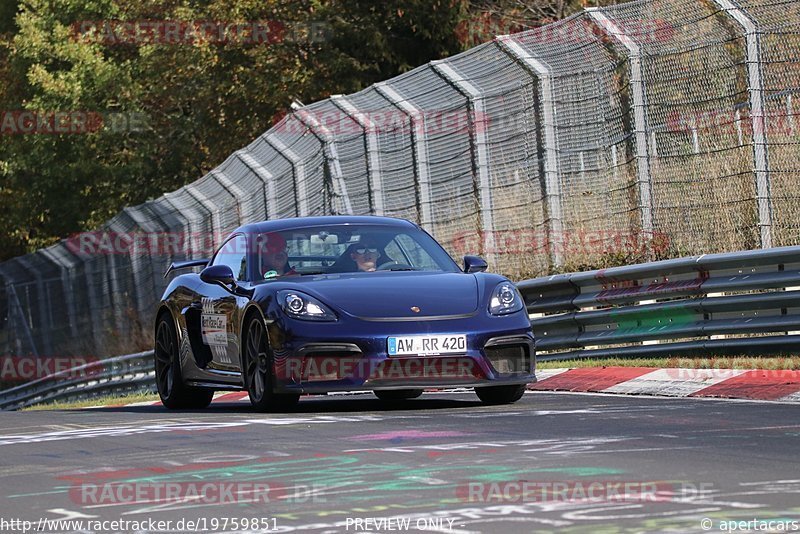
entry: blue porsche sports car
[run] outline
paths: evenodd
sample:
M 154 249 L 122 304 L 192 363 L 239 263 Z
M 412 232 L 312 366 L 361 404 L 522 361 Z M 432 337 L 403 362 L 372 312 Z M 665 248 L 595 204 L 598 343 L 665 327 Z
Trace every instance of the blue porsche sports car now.
M 531 327 L 521 295 L 505 277 L 484 272 L 488 265 L 479 257 L 465 256 L 463 270 L 428 233 L 407 220 L 367 216 L 335 216 L 278 220 L 246 225 L 232 233 L 211 259 L 174 263 L 166 273 L 191 267 L 204 267 L 200 273 L 180 274 L 170 282 L 158 306 L 155 327 L 155 363 L 158 392 L 167 408 L 200 408 L 209 405 L 215 390 L 246 390 L 254 407 L 263 410 L 283 409 L 296 403 L 301 395 L 341 391 L 372 390 L 381 400 L 394 401 L 418 397 L 426 387 L 472 387 L 483 402 L 491 404 L 512 403 L 522 397 L 526 384 L 535 381 L 535 355 Z

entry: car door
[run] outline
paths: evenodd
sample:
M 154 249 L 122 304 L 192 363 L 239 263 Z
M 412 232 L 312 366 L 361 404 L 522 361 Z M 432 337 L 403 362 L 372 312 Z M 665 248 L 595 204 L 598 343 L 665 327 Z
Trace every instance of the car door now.
M 239 309 L 243 308 L 247 302 L 247 297 L 235 294 L 230 289 L 215 283 L 201 282 L 197 289 L 198 298 L 194 301 L 187 311 L 186 321 L 193 353 L 198 367 L 210 371 L 239 372 L 239 351 L 240 343 L 238 332 Z M 216 253 L 210 265 L 226 265 L 230 267 L 238 286 L 248 286 L 247 273 L 248 256 L 246 234 L 237 234 L 228 239 Z

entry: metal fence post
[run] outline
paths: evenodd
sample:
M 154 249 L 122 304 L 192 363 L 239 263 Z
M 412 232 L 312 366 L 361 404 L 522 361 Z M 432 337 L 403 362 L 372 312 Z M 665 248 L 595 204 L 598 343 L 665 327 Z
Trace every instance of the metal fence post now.
M 290 149 L 272 133 L 268 133 L 261 137 L 280 154 L 284 158 L 291 164 L 293 171 L 296 215 L 300 217 L 306 216 L 309 214 L 307 186 L 305 172 L 305 165 L 303 161 L 295 152 Z
M 103 320 L 101 302 L 97 286 L 97 278 L 102 274 L 91 270 L 89 266 L 97 264 L 97 255 L 94 262 L 84 259 L 83 260 L 84 275 L 87 289 L 88 312 L 89 326 L 91 330 L 95 350 L 99 350 L 102 345 Z
M 40 323 L 40 337 L 44 350 L 47 355 L 53 355 L 52 340 L 49 334 L 49 327 L 47 317 L 47 304 L 41 300 L 45 297 L 46 290 L 41 275 L 28 260 L 26 256 L 21 256 L 16 260 L 25 267 L 27 271 L 33 274 L 36 280 L 37 293 L 39 298 L 37 304 Z
M 744 29 L 746 45 L 746 60 L 748 75 L 749 98 L 753 131 L 753 144 L 758 214 L 758 225 L 760 230 L 761 248 L 772 248 L 772 208 L 767 128 L 765 112 L 765 96 L 761 58 L 761 40 L 757 22 L 742 9 L 729 0 L 714 0 L 716 4 L 740 25 Z
M 434 234 L 434 223 L 431 213 L 431 200 L 427 136 L 427 129 L 424 112 L 408 100 L 400 95 L 397 91 L 385 82 L 381 82 L 374 85 L 375 89 L 394 106 L 409 117 L 411 128 L 411 137 L 415 163 L 415 173 L 418 186 L 421 224 L 429 233 Z
M 125 320 L 124 313 L 122 298 L 123 290 L 120 286 L 119 276 L 120 272 L 117 263 L 119 252 L 113 246 L 111 252 L 105 257 L 108 261 L 108 272 L 103 274 L 108 274 L 111 292 L 109 299 L 113 314 L 117 332 L 128 332 L 127 326 L 129 322 Z M 118 220 L 112 219 L 108 224 L 108 230 L 110 230 L 112 235 L 124 235 L 125 230 L 119 226 Z M 131 260 L 133 258 L 128 257 L 128 263 L 131 267 L 131 274 L 134 284 L 138 286 L 138 275 L 133 268 Z
M 646 89 L 642 69 L 642 54 L 640 46 L 615 22 L 598 8 L 587 8 L 586 12 L 606 34 L 612 37 L 627 49 L 631 72 L 631 87 L 634 110 L 634 125 L 636 141 L 636 153 L 638 166 L 639 206 L 641 213 L 642 230 L 646 237 L 651 237 L 653 233 L 653 206 L 651 172 L 648 148 L 648 137 Z
M 335 138 L 328 128 L 323 125 L 313 116 L 302 108 L 295 110 L 294 114 L 312 133 L 323 145 L 325 157 L 332 179 L 332 183 L 335 193 L 342 199 L 344 206 L 345 214 L 352 215 L 353 211 L 340 163 Z
M 9 281 L 6 286 L 9 297 L 9 322 L 11 322 L 11 318 L 16 316 L 18 318 L 13 322 L 14 328 L 14 333 L 16 344 L 16 354 L 22 355 L 22 343 L 19 337 L 19 330 L 22 330 L 31 348 L 32 354 L 39 357 L 39 353 L 32 335 L 29 324 L 22 309 L 16 289 L 13 283 Z M 21 328 L 17 329 L 17 321 L 21 323 Z M 12 311 L 13 306 L 16 311 L 15 315 Z
M 236 157 L 262 181 L 264 185 L 265 203 L 265 219 L 277 218 L 277 195 L 274 177 L 271 172 L 253 157 L 247 149 L 242 149 L 235 153 Z
M 243 201 L 249 196 L 222 171 L 218 169 L 212 169 L 209 173 L 215 181 L 216 181 L 232 196 L 236 199 L 237 219 L 239 225 L 244 224 Z
M 198 237 L 194 220 L 182 213 L 183 211 L 173 198 L 177 194 L 174 192 L 168 192 L 163 195 L 164 200 L 173 208 L 176 213 L 181 213 L 186 222 L 186 226 L 188 229 L 188 235 L 186 236 L 184 248 L 186 254 L 186 258 L 190 258 L 195 257 L 198 252 L 193 246 L 194 238 Z
M 364 130 L 364 136 L 367 170 L 369 182 L 369 199 L 371 212 L 375 215 L 381 216 L 385 213 L 378 138 L 375 127 L 367 114 L 359 112 L 357 108 L 343 95 L 333 95 L 329 100 Z
M 555 266 L 563 265 L 563 224 L 558 141 L 556 130 L 555 118 L 556 114 L 552 73 L 552 69 L 542 61 L 535 57 L 509 36 L 499 36 L 494 40 L 500 50 L 520 64 L 534 79 L 534 90 L 538 93 L 537 81 L 541 86 L 541 100 L 543 120 L 536 127 L 544 131 L 543 139 L 545 147 L 544 164 L 545 193 L 549 222 L 547 229 L 550 251 L 551 263 Z
M 153 296 L 159 294 L 161 289 L 158 285 L 158 277 L 160 273 L 156 273 L 153 257 L 153 251 L 141 246 L 142 241 L 150 243 L 154 230 L 152 226 L 153 221 L 145 218 L 135 209 L 129 207 L 122 210 L 137 226 L 139 230 L 145 232 L 146 239 L 143 240 L 133 236 L 132 246 L 129 251 L 132 268 L 132 275 L 135 286 L 132 291 L 136 301 L 135 307 L 138 312 L 144 312 L 149 311 L 150 303 L 154 300 Z M 143 269 L 146 262 L 151 272 L 151 289 L 145 288 L 142 279 Z M 169 229 L 165 227 L 162 229 L 168 231 Z M 122 251 L 114 251 L 117 253 Z
M 217 240 L 222 235 L 222 225 L 217 206 L 206 196 L 202 192 L 198 190 L 194 184 L 190 184 L 183 188 L 191 197 L 207 211 L 211 220 L 211 224 L 213 231 L 213 244 L 216 248 L 219 244 Z
M 76 325 L 77 313 L 75 302 L 75 294 L 73 287 L 72 280 L 74 276 L 74 264 L 68 264 L 62 260 L 48 248 L 41 250 L 42 254 L 55 265 L 58 266 L 61 272 L 61 283 L 63 288 L 66 307 L 66 316 L 71 335 L 77 338 L 80 334 Z
M 470 141 L 472 149 L 473 172 L 477 175 L 479 192 L 479 208 L 483 230 L 483 252 L 489 262 L 493 262 L 496 251 L 495 240 L 495 228 L 493 216 L 493 206 L 489 160 L 487 128 L 485 106 L 482 92 L 444 61 L 432 61 L 431 66 L 433 71 L 448 83 L 467 99 L 469 110 Z

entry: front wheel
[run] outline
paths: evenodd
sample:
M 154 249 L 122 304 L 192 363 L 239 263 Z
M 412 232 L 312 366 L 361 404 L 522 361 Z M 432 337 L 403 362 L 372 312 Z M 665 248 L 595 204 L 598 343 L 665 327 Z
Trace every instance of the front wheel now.
M 524 385 L 498 386 L 483 387 L 475 388 L 475 393 L 484 404 L 491 405 L 511 404 L 519 400 L 525 392 L 526 386 Z
M 212 402 L 214 390 L 186 386 L 183 382 L 179 359 L 178 342 L 174 325 L 169 315 L 165 314 L 160 317 L 156 330 L 154 354 L 157 389 L 162 403 L 167 409 L 201 409 L 206 407 Z
M 245 384 L 252 405 L 259 411 L 275 411 L 289 408 L 297 404 L 300 395 L 282 394 L 274 394 L 274 377 L 266 332 L 263 321 L 255 314 L 250 320 L 246 331 L 245 360 Z
M 372 392 L 382 401 L 392 401 L 405 400 L 417 398 L 422 395 L 423 391 L 422 389 L 404 389 L 400 390 L 376 390 Z

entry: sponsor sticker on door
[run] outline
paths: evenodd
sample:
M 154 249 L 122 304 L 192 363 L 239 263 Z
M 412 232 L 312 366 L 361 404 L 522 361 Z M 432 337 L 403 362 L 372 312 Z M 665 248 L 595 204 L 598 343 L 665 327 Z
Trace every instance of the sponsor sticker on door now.
M 201 327 L 202 339 L 205 344 L 211 346 L 227 346 L 228 342 L 227 333 L 227 317 L 223 314 L 201 314 Z

